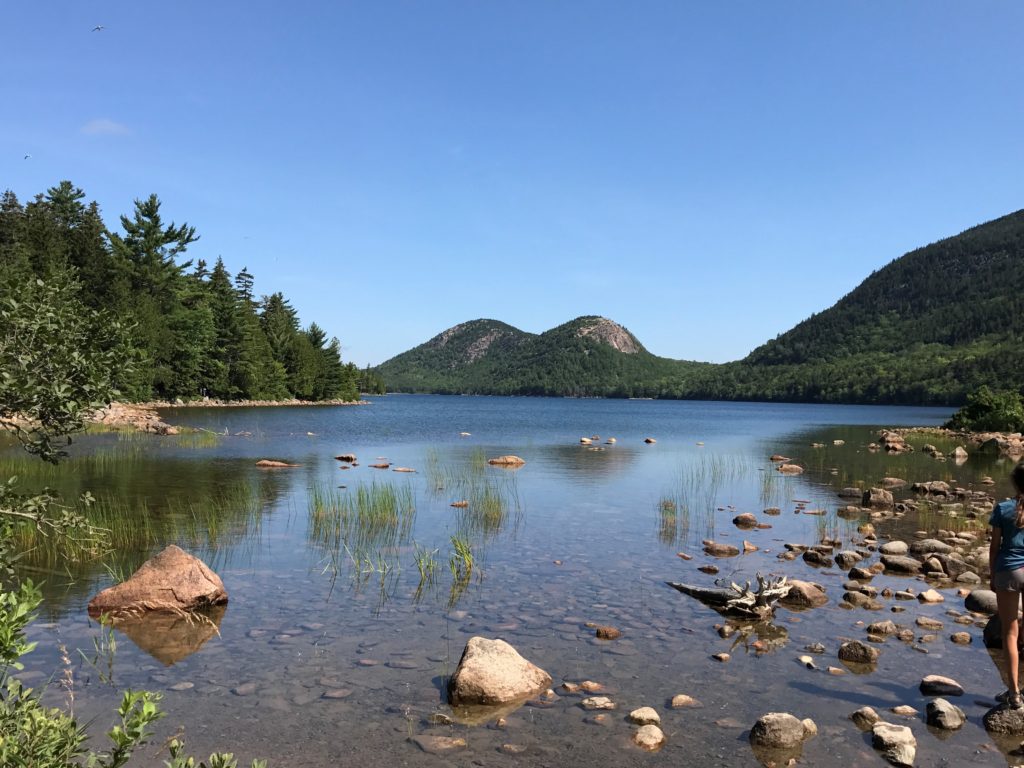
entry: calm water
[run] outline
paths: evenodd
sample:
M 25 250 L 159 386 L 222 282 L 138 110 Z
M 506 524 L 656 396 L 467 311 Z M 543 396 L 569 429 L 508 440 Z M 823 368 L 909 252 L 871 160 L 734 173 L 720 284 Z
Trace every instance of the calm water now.
M 437 765 L 408 738 L 424 734 L 462 736 L 469 746 L 444 758 L 457 765 L 756 765 L 745 732 L 761 713 L 782 710 L 815 718 L 821 733 L 803 749 L 806 764 L 881 765 L 880 759 L 847 716 L 865 703 L 879 710 L 906 703 L 922 711 L 917 719 L 886 717 L 911 726 L 918 738 L 918 765 L 956 764 L 1003 765 L 1007 760 L 977 724 L 1001 683 L 975 626 L 972 646 L 954 646 L 947 636 L 962 627 L 944 613 L 963 606 L 951 589 L 946 603 L 895 614 L 840 609 L 844 573 L 776 559 L 784 542 L 815 543 L 824 535 L 852 538 L 858 521 L 838 519 L 836 488 L 889 475 L 915 480 L 950 479 L 969 485 L 987 473 L 1001 481 L 1009 467 L 975 457 L 961 468 L 922 455 L 887 457 L 864 450 L 878 426 L 939 424 L 949 413 L 941 409 L 671 402 L 390 396 L 365 407 L 170 410 L 166 420 L 205 431 L 179 437 L 97 435 L 82 438 L 59 473 L 34 478 L 66 490 L 120 499 L 134 529 L 153 519 L 151 545 L 120 548 L 108 561 L 128 573 L 165 543 L 181 543 L 220 572 L 231 597 L 217 634 L 198 628 L 159 626 L 135 631 L 134 642 L 120 633 L 112 659 L 94 649 L 102 631 L 86 617 L 85 603 L 113 578 L 100 564 L 73 565 L 38 553 L 27 560 L 26 573 L 47 579 L 46 617 L 31 632 L 41 648 L 28 658 L 27 677 L 41 684 L 59 669 L 56 640 L 74 649 L 76 714 L 85 719 L 112 711 L 119 688 L 143 686 L 164 692 L 163 736 L 181 726 L 196 753 L 229 746 L 245 761 L 262 755 L 278 766 Z M 430 715 L 450 713 L 441 691 L 469 636 L 502 636 L 560 683 L 588 679 L 602 683 L 618 706 L 605 724 L 595 724 L 574 695 L 525 706 L 508 715 L 504 726 L 431 725 Z M 715 577 L 699 573 L 704 538 L 756 544 L 762 551 L 718 562 L 722 576 L 741 581 L 769 571 L 817 581 L 828 589 L 830 604 L 812 612 L 779 611 L 774 625 L 720 638 L 718 614 L 663 585 L 667 579 L 711 585 Z M 910 625 L 923 613 L 946 624 L 924 653 L 894 639 L 884 644 L 876 672 L 836 676 L 805 669 L 795 661 L 809 642 L 827 646 L 818 666 L 835 665 L 840 640 L 864 637 L 863 624 L 888 618 Z M 413 502 L 404 526 L 350 525 L 336 540 L 312 524 L 311 499 L 355 495 L 375 484 Z M 972 722 L 948 738 L 925 727 L 918 682 L 928 673 L 954 675 L 969 692 L 958 702 Z M 650 756 L 631 746 L 627 712 L 646 704 L 659 710 L 668 744 Z M 468 584 L 455 583 L 448 566 L 452 535 L 468 539 L 478 564 Z M 782 478 L 766 459 L 775 452 L 792 456 L 810 470 L 798 478 Z M 482 457 L 514 452 L 528 462 L 516 472 L 481 465 Z M 415 552 L 435 552 L 435 582 L 421 585 Z M 729 521 L 746 510 L 774 527 L 740 533 Z M 585 623 L 613 624 L 624 632 L 618 641 L 597 641 Z M 666 701 L 682 692 L 702 701 L 700 709 L 670 710 Z M 253 466 L 258 458 L 283 459 L 300 467 L 267 471 Z M 357 453 L 360 466 L 340 471 L 335 454 Z M 403 474 L 368 467 L 385 460 L 417 471 Z M 874 586 L 922 586 L 906 579 L 878 577 Z M 796 499 L 827 515 L 794 514 Z M 710 659 L 721 650 L 733 654 L 726 665 Z M 783 509 L 775 518 L 759 514 L 771 505 Z M 578 438 L 600 435 L 588 449 Z M 465 511 L 449 504 L 471 498 Z M 156 763 L 152 749 L 139 764 Z M 513 756 L 502 745 L 526 748 Z

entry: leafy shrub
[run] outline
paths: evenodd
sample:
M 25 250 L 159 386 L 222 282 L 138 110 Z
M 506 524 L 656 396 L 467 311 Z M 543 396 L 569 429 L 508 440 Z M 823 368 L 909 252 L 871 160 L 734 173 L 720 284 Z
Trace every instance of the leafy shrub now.
M 1011 432 L 1024 431 L 1024 400 L 1019 392 L 1011 391 L 994 391 L 985 386 L 967 396 L 967 402 L 946 424 L 946 428 L 969 431 L 990 431 Z

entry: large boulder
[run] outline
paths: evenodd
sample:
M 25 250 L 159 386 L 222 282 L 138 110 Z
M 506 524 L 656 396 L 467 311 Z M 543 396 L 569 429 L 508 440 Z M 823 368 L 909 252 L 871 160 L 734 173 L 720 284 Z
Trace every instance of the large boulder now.
M 449 700 L 454 706 L 502 704 L 526 698 L 548 688 L 552 681 L 550 675 L 524 658 L 508 643 L 499 639 L 493 640 L 477 636 L 468 641 L 457 668 L 449 683 Z
M 94 617 L 103 614 L 119 615 L 153 610 L 176 611 L 190 611 L 227 603 L 228 595 L 220 578 L 202 561 L 174 545 L 170 545 L 161 552 L 147 561 L 126 581 L 102 591 L 91 600 L 88 606 L 89 614 Z

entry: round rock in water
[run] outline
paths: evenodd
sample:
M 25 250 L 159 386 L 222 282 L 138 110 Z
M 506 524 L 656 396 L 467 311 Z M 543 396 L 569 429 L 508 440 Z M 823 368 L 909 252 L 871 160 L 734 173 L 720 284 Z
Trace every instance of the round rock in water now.
M 757 747 L 776 749 L 791 749 L 798 746 L 813 734 L 805 723 L 790 713 L 776 712 L 766 714 L 759 718 L 752 728 L 749 737 L 751 744 Z
M 961 709 L 943 698 L 938 698 L 928 703 L 926 715 L 927 723 L 932 726 L 945 730 L 958 730 L 966 721 L 966 715 Z
M 880 650 L 872 646 L 870 646 L 860 641 L 854 640 L 842 644 L 839 649 L 838 656 L 841 660 L 854 663 L 865 664 L 870 664 L 876 662 L 880 655 Z
M 881 752 L 890 763 L 897 766 L 912 766 L 916 755 L 916 740 L 910 728 L 905 726 L 896 725 L 882 722 L 878 722 L 872 728 L 872 742 L 874 747 Z
M 646 751 L 655 751 L 661 748 L 666 740 L 664 734 L 658 726 L 653 724 L 646 724 L 637 730 L 633 737 L 634 742 L 642 749 Z
M 449 700 L 453 705 L 492 704 L 501 704 L 528 697 L 546 689 L 551 685 L 552 679 L 546 672 L 525 659 L 508 643 L 499 639 L 492 640 L 477 636 L 468 641 L 457 668 L 449 683 Z
M 660 717 L 656 710 L 651 707 L 642 707 L 632 711 L 628 716 L 628 719 L 635 724 L 640 725 L 660 725 Z
M 800 580 L 788 580 L 789 592 L 779 602 L 783 605 L 800 608 L 812 608 L 819 607 L 828 602 L 828 597 L 822 588 L 813 583 Z
M 220 577 L 199 559 L 174 545 L 170 545 L 147 561 L 126 581 L 102 591 L 89 602 L 88 611 L 91 616 L 129 611 L 189 611 L 226 603 L 228 596 Z
M 964 691 L 961 685 L 951 678 L 937 675 L 928 675 L 922 679 L 919 687 L 922 694 L 930 696 L 959 696 L 963 695 Z
M 858 728 L 864 731 L 870 730 L 874 724 L 880 721 L 880 717 L 874 709 L 868 706 L 864 706 L 852 713 L 850 717 Z

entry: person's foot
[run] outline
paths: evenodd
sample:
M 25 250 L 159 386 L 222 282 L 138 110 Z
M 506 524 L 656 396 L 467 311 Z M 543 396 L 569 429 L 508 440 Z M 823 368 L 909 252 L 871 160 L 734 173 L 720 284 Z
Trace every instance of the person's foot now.
M 1019 691 L 1014 691 L 1008 690 L 1003 693 L 996 696 L 996 700 L 1004 704 L 1013 709 L 1019 709 L 1024 708 L 1024 699 Z

